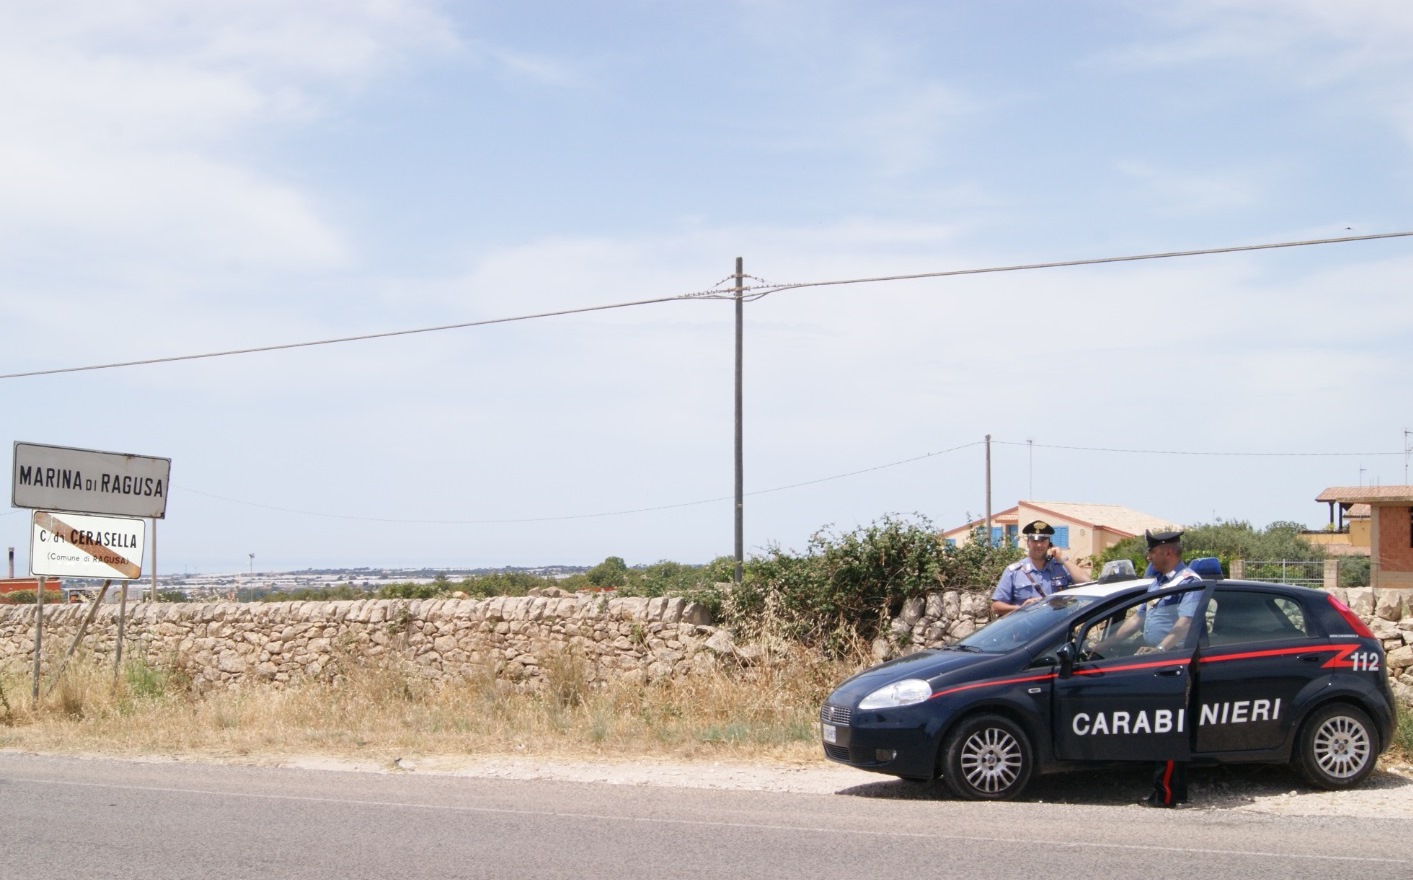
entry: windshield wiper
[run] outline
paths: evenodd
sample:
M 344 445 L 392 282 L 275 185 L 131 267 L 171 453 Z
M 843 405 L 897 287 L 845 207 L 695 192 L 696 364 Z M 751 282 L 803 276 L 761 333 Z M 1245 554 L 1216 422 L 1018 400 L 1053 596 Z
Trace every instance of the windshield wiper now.
M 944 650 L 956 650 L 966 652 L 980 653 L 984 650 L 974 645 L 958 644 L 945 646 Z

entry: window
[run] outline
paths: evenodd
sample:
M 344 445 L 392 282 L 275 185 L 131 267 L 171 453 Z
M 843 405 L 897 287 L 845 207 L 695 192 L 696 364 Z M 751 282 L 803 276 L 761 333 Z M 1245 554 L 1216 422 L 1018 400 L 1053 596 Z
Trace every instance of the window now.
M 1052 541 L 1053 545 L 1065 549 L 1069 548 L 1069 526 L 1056 526 L 1054 535 Z
M 1215 612 L 1208 613 L 1209 643 L 1215 646 L 1308 637 L 1308 630 L 1303 609 L 1299 602 L 1286 597 L 1263 593 L 1219 591 L 1214 597 Z
M 1190 624 L 1181 624 L 1186 635 L 1182 642 L 1163 649 L 1159 645 L 1184 619 L 1193 617 L 1200 603 L 1203 587 L 1199 587 L 1165 594 L 1160 597 L 1139 599 L 1092 623 L 1078 634 L 1081 658 L 1093 660 L 1123 658 L 1165 650 L 1172 651 L 1191 643 Z

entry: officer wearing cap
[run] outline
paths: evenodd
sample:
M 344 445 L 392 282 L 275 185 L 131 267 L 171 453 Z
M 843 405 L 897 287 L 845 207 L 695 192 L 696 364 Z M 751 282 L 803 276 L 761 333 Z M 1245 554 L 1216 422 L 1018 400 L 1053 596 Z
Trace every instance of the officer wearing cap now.
M 1147 649 L 1140 648 L 1138 653 L 1170 650 L 1182 647 L 1189 631 L 1201 597 L 1200 590 L 1157 600 L 1151 607 L 1141 605 L 1137 615 L 1142 618 L 1144 639 Z M 1181 531 L 1145 532 L 1148 559 L 1156 574 L 1155 582 L 1148 590 L 1153 591 L 1201 579 L 1182 562 Z
M 1135 652 L 1141 654 L 1178 650 L 1184 647 L 1202 596 L 1202 590 L 1192 590 L 1185 593 L 1169 595 L 1139 606 L 1134 616 L 1125 621 L 1114 636 L 1106 638 L 1094 648 L 1101 653 L 1128 637 L 1141 628 L 1144 645 Z M 1152 592 L 1200 580 L 1200 576 L 1182 562 L 1182 530 L 1146 532 L 1147 556 L 1156 579 L 1147 591 Z M 1188 800 L 1187 761 L 1169 760 L 1157 762 L 1154 778 L 1154 791 L 1141 804 L 1152 807 L 1173 807 Z
M 1035 520 L 1025 525 L 1022 530 L 1026 544 L 1027 556 L 1004 570 L 993 593 L 991 606 L 994 615 L 1000 617 L 1035 601 L 1039 601 L 1057 591 L 1073 585 L 1083 577 L 1058 547 L 1052 547 L 1053 526 L 1041 520 Z

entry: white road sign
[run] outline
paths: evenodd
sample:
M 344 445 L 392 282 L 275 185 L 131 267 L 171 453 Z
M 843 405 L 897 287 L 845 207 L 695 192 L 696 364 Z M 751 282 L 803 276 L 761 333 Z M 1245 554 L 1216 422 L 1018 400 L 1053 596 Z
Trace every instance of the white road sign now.
M 141 519 L 104 517 L 42 511 L 34 511 L 30 560 L 31 575 L 135 580 L 141 577 L 146 521 Z
M 163 518 L 170 486 L 170 459 L 16 442 L 14 448 L 12 507 L 72 511 L 91 514 Z

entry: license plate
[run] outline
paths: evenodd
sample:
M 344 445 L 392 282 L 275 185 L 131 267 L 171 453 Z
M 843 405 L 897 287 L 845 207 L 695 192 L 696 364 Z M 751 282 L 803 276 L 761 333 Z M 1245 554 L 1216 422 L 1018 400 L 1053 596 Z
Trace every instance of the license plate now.
M 831 744 L 836 743 L 837 737 L 837 728 L 834 724 L 822 723 L 822 730 L 823 742 Z

